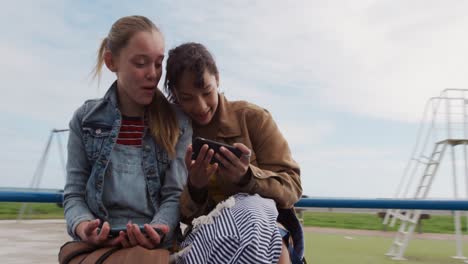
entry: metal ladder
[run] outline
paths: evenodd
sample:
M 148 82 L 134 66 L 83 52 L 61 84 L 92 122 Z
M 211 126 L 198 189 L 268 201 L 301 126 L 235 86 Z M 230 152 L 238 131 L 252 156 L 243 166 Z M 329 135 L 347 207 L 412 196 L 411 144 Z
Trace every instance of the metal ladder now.
M 443 142 L 436 143 L 431 158 L 421 155 L 417 158 L 411 159 L 411 162 L 415 162 L 411 169 L 411 174 L 415 174 L 417 166 L 424 165 L 426 169 L 423 174 L 420 184 L 417 189 L 416 193 L 413 198 L 417 199 L 422 197 L 419 197 L 419 193 L 425 188 L 427 188 L 424 183 L 428 180 L 428 173 L 432 168 L 434 171 L 435 166 L 440 164 L 440 158 L 437 164 L 433 161 L 438 159 L 441 154 L 441 149 L 436 149 L 441 147 Z M 388 225 L 392 228 L 396 223 L 399 218 L 405 219 L 402 213 L 405 210 L 397 209 L 388 209 L 386 213 L 382 225 Z M 407 188 L 411 186 L 411 182 L 409 182 L 405 192 L 402 197 L 406 197 L 406 193 L 408 193 L 409 189 Z M 410 163 L 406 169 L 410 169 Z M 421 198 L 427 198 L 426 197 Z
M 391 256 L 395 260 L 405 260 L 403 255 L 407 247 L 415 228 L 418 223 L 422 210 L 409 210 L 403 213 L 400 209 L 395 211 L 391 212 L 393 220 L 399 219 L 401 223 L 392 245 L 386 255 Z M 433 151 L 430 157 L 421 157 L 427 160 L 419 162 L 425 163 L 425 168 L 418 185 L 413 199 L 422 199 L 426 198 L 438 169 L 447 145 L 451 144 L 450 140 L 446 140 L 435 143 Z

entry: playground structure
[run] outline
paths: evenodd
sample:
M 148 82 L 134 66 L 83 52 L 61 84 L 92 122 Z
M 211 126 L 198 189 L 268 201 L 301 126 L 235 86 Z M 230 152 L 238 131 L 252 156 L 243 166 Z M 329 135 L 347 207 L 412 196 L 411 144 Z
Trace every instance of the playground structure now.
M 29 190 L 39 190 L 42 178 L 43 177 L 45 168 L 51 148 L 55 137 L 57 144 L 59 158 L 64 177 L 64 179 L 66 174 L 65 163 L 65 155 L 64 148 L 62 142 L 61 135 L 66 132 L 68 132 L 68 129 L 52 129 L 50 133 L 44 150 L 41 156 L 32 178 L 32 179 L 29 185 Z M 18 214 L 17 220 L 23 219 L 28 207 L 27 203 L 23 203 L 23 204 Z
M 428 198 L 436 175 L 442 174 L 441 167 L 444 163 L 449 166 L 444 173 L 448 170 L 452 177 L 453 200 L 468 197 L 468 159 L 467 155 L 468 135 L 468 89 L 446 89 L 441 92 L 440 96 L 431 98 L 427 102 L 417 136 L 417 140 L 396 191 L 394 199 L 409 199 L 422 200 Z M 405 260 L 404 253 L 422 213 L 422 209 L 406 210 L 400 209 L 388 209 L 382 224 L 393 226 L 399 221 L 400 225 L 392 245 L 386 255 L 390 256 L 395 260 Z M 454 218 L 456 241 L 456 255 L 452 258 L 461 259 L 467 259 L 463 255 L 460 211 L 454 211 Z M 459 171 L 464 177 L 464 191 L 461 189 Z M 446 162 L 442 163 L 445 154 L 449 154 Z M 463 191 L 466 195 L 460 195 Z

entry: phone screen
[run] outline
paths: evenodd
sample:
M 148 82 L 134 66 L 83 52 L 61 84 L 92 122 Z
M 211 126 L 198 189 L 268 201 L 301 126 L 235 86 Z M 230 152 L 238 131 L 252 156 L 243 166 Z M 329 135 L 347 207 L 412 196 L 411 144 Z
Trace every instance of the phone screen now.
M 120 227 L 113 227 L 111 228 L 108 236 L 113 238 L 119 236 L 120 232 L 121 231 L 126 232 L 127 230 L 126 226 L 122 226 Z M 158 234 L 160 237 L 161 244 L 165 236 L 165 234 L 161 229 L 153 227 L 153 228 Z M 142 226 L 139 226 L 140 232 L 143 232 L 141 233 L 146 234 L 146 229 L 145 231 L 144 226 L 140 225 Z
M 240 158 L 242 154 L 242 152 L 238 149 L 233 146 L 219 142 L 199 137 L 196 137 L 193 142 L 192 145 L 192 160 L 196 159 L 198 156 L 201 149 L 203 145 L 207 144 L 209 147 L 209 149 L 213 149 L 215 153 L 217 153 L 221 155 L 223 155 L 220 151 L 220 147 L 222 146 L 226 148 L 230 151 L 235 155 Z M 213 156 L 210 162 L 211 164 L 216 163 L 220 164 L 219 160 L 218 160 Z

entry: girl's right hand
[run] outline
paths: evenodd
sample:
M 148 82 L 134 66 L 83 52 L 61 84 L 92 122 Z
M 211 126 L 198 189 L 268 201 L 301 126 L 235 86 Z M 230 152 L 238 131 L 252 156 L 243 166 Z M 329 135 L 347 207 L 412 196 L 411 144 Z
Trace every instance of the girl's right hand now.
M 122 231 L 117 238 L 110 238 L 108 237 L 110 230 L 110 226 L 108 222 L 104 222 L 104 223 L 99 231 L 100 219 L 96 219 L 91 221 L 86 221 L 79 223 L 76 229 L 76 234 L 80 237 L 82 241 L 92 245 L 101 246 L 116 246 L 120 244 L 125 239 L 125 235 Z
M 188 179 L 193 187 L 200 189 L 208 185 L 209 179 L 213 173 L 215 173 L 218 168 L 218 164 L 216 163 L 210 165 L 210 162 L 214 154 L 213 150 L 209 148 L 207 144 L 202 146 L 196 159 L 194 160 L 191 159 L 193 150 L 191 145 L 188 146 L 185 157 L 185 161 L 188 172 Z

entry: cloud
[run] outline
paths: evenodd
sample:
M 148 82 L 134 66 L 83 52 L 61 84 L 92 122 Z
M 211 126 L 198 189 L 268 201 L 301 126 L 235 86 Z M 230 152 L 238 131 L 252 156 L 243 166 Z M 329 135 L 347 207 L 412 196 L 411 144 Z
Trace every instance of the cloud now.
M 468 52 L 465 48 L 468 43 L 468 38 L 464 33 L 468 20 L 463 14 L 468 10 L 468 5 L 462 1 L 439 2 L 435 1 L 364 1 L 350 4 L 345 1 L 310 2 L 304 1 L 288 3 L 265 1 L 210 2 L 189 1 L 182 6 L 164 1 L 159 3 L 147 2 L 144 9 L 133 7 L 128 12 L 152 13 L 151 17 L 159 22 L 168 42 L 168 48 L 186 41 L 199 41 L 206 44 L 217 58 L 226 91 L 235 91 L 236 96 L 265 104 L 272 112 L 281 112 L 279 102 L 293 102 L 305 105 L 317 104 L 325 110 L 348 112 L 370 117 L 413 122 L 419 120 L 425 101 L 447 87 L 464 87 L 468 80 L 466 73 Z M 32 84 L 21 76 L 42 80 L 40 86 L 61 88 L 63 92 L 55 90 L 41 94 L 51 97 L 53 93 L 61 99 L 69 93 L 80 97 L 71 105 L 76 106 L 83 98 L 96 97 L 98 93 L 91 90 L 85 79 L 93 64 L 95 51 L 100 38 L 105 35 L 112 21 L 99 19 L 98 12 L 90 13 L 92 7 L 69 3 L 62 4 L 53 1 L 44 3 L 15 6 L 6 6 L 2 23 L 15 17 L 24 21 L 0 40 L 0 46 L 14 66 L 21 67 L 16 74 L 4 66 L 12 80 L 20 78 L 26 87 Z M 81 15 L 64 13 L 65 7 L 89 12 Z M 116 8 L 114 16 L 125 12 Z M 100 22 L 102 26 L 96 27 L 93 22 Z M 14 99 L 21 97 L 13 93 Z M 85 95 L 82 88 L 88 88 Z M 97 5 L 104 8 L 107 4 Z
M 468 5 L 462 1 L 437 2 L 433 1 L 366 1 L 350 4 L 345 1 L 310 2 L 306 1 L 288 3 L 265 1 L 247 2 L 249 1 L 205 3 L 197 1 L 189 1 L 182 6 L 165 1 L 159 3 L 145 2 L 146 9 L 134 7 L 129 11 L 148 13 L 154 9 L 154 19 L 160 22 L 170 47 L 185 41 L 199 41 L 206 44 L 217 58 L 222 72 L 222 79 L 236 80 L 236 84 L 224 82 L 234 87 L 225 86 L 227 90 L 236 90 L 240 87 L 255 88 L 237 94 L 257 100 L 271 102 L 271 111 L 275 112 L 279 102 L 287 95 L 288 101 L 316 103 L 335 111 L 351 112 L 366 116 L 407 121 L 418 121 L 425 101 L 447 87 L 464 87 L 467 82 L 467 50 L 468 38 L 464 32 L 468 19 L 463 15 L 468 9 Z M 96 13 L 90 13 L 90 7 L 52 1 L 43 3 L 32 3 L 6 6 L 2 13 L 7 15 L 0 21 L 5 22 L 15 16 L 25 22 L 10 31 L 0 42 L 2 53 L 12 64 L 1 69 L 14 79 L 21 79 L 25 86 L 12 94 L 14 99 L 20 100 L 19 91 L 33 84 L 27 79 L 40 79 L 42 86 L 50 91 L 40 89 L 44 97 L 56 96 L 62 98 L 70 93 L 80 96 L 73 105 L 87 97 L 95 97 L 98 93 L 90 91 L 84 96 L 82 89 L 91 87 L 84 81 L 93 63 L 95 50 L 101 37 L 105 34 L 113 21 L 105 21 L 108 25 L 104 26 Z M 65 7 L 89 12 L 69 16 L 64 14 Z M 103 26 L 91 28 L 92 22 L 100 22 Z M 125 13 L 119 9 L 115 9 L 118 14 Z M 106 3 L 97 7 L 107 7 Z
M 0 54 L 6 63 L 0 64 L 0 70 L 4 73 L 2 80 L 2 96 L 0 100 L 0 111 L 11 113 L 18 116 L 29 117 L 24 121 L 39 120 L 47 123 L 51 127 L 61 128 L 66 127 L 73 112 L 85 99 L 98 97 L 104 92 L 95 88 L 88 77 L 94 61 L 95 51 L 98 45 L 98 38 L 94 42 L 95 31 L 88 33 L 81 29 L 79 25 L 73 25 L 67 22 L 71 18 L 64 13 L 64 4 L 59 1 L 46 1 L 41 3 L 35 2 L 28 3 L 20 2 L 14 5 L 5 5 L 0 20 L 1 25 L 10 25 L 10 29 L 0 37 Z M 21 19 L 21 23 L 8 23 Z
M 458 13 L 462 10 L 467 10 L 468 6 L 464 3 L 454 1 L 449 3 L 437 3 L 431 2 L 427 5 L 408 5 L 400 2 L 396 3 L 376 4 L 370 7 L 369 12 L 363 19 L 356 21 L 351 20 L 346 28 L 339 28 L 345 37 L 339 41 L 346 44 L 346 52 L 352 59 L 346 61 L 352 65 L 346 65 L 349 73 L 342 78 L 328 79 L 333 80 L 332 89 L 323 91 L 335 100 L 330 100 L 335 107 L 342 107 L 358 113 L 391 119 L 412 121 L 417 120 L 425 102 L 429 97 L 438 95 L 441 90 L 448 87 L 462 87 L 466 85 L 468 79 L 465 73 L 467 66 L 466 60 L 468 53 L 464 47 L 468 44 L 468 38 L 462 33 L 465 29 L 468 22 L 463 16 L 454 16 L 454 12 Z M 398 4 L 399 10 L 406 10 L 403 14 L 395 9 Z M 351 35 L 358 31 L 357 36 Z
M 2 77 L 0 113 L 25 124 L 13 126 L 26 132 L 18 134 L 0 131 L 0 144 L 15 149 L 10 156 L 3 154 L 10 165 L 3 162 L 1 166 L 14 174 L 14 167 L 35 159 L 23 153 L 40 153 L 44 139 L 51 128 L 65 128 L 73 112 L 85 99 L 101 96 L 115 76 L 106 72 L 100 88 L 89 82 L 88 74 L 93 66 L 99 42 L 117 18 L 124 15 L 143 14 L 155 20 L 165 34 L 168 49 L 183 42 L 194 41 L 204 43 L 214 54 L 221 72 L 221 88 L 229 98 L 247 100 L 266 108 L 270 111 L 290 144 L 297 159 L 303 167 L 305 188 L 308 193 L 341 196 L 368 191 L 374 195 L 394 193 L 384 188 L 394 183 L 401 173 L 401 163 L 406 162 L 407 148 L 397 150 L 378 142 L 378 136 L 368 135 L 374 126 L 393 121 L 391 128 L 418 122 L 426 100 L 448 87 L 465 87 L 467 83 L 468 37 L 465 33 L 468 23 L 468 3 L 464 1 L 292 1 L 242 1 L 185 1 L 181 3 L 170 1 L 144 1 L 130 4 L 107 1 L 89 4 L 80 2 L 46 1 L 19 1 L 3 5 L 0 14 L 0 56 L 5 60 L 0 66 Z M 362 138 L 358 148 L 354 143 L 356 138 L 348 137 L 349 129 Z M 350 129 L 353 118 L 366 119 L 358 124 L 364 127 Z M 328 119 L 331 115 L 342 113 L 347 122 L 344 126 L 340 118 Z M 24 166 L 17 170 L 18 175 L 31 175 Z M 375 140 L 370 143 L 363 139 L 371 137 Z M 11 142 L 21 145 L 15 147 Z
M 302 177 L 303 186 L 306 186 L 304 193 L 310 196 L 325 197 L 393 197 L 405 163 L 401 149 L 396 148 L 370 147 L 335 147 L 317 146 L 308 153 L 297 158 L 303 172 Z
M 305 1 L 288 3 L 258 1 L 254 3 L 238 2 L 229 4 L 221 3 L 206 5 L 189 5 L 178 12 L 176 21 L 181 22 L 184 40 L 200 40 L 208 46 L 218 58 L 218 63 L 225 69 L 222 73 L 247 84 L 255 82 L 257 91 L 289 95 L 296 101 L 318 102 L 331 110 L 349 112 L 364 116 L 409 122 L 417 122 L 426 100 L 448 87 L 465 87 L 468 80 L 465 69 L 468 65 L 467 37 L 464 33 L 468 20 L 463 14 L 468 10 L 468 4 L 461 1 L 440 2 L 436 1 L 367 1 L 348 3 L 344 1 L 310 2 Z M 200 14 L 204 19 L 191 19 L 190 13 Z M 186 27 L 203 28 L 199 31 L 185 31 Z

